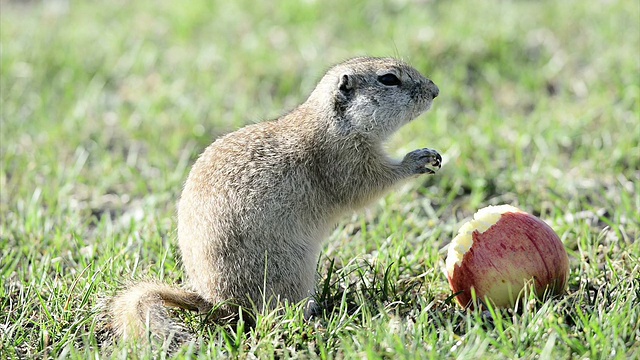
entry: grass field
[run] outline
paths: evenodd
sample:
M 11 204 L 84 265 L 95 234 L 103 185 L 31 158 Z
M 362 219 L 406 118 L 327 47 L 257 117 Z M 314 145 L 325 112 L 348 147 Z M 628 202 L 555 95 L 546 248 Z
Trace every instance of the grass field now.
M 342 220 L 328 240 L 319 263 L 318 287 L 327 306 L 325 315 L 311 324 L 303 322 L 300 305 L 260 317 L 257 327 L 246 335 L 220 326 L 206 326 L 193 314 L 179 313 L 197 335 L 198 343 L 180 350 L 177 356 L 259 358 L 386 359 L 460 358 L 621 359 L 640 358 L 640 3 L 636 1 L 368 1 L 249 1 L 118 1 L 102 2 L 77 1 L 1 2 L 0 332 L 0 358 L 162 358 L 170 355 L 131 344 L 112 344 L 101 327 L 99 302 L 127 281 L 147 276 L 177 285 L 184 280 L 175 243 L 175 203 L 192 162 L 215 137 L 249 123 L 276 117 L 304 100 L 324 71 L 332 64 L 356 55 L 397 56 L 411 63 L 441 88 L 432 110 L 402 129 L 388 146 L 398 156 L 419 147 L 437 148 L 446 159 L 441 171 L 396 190 L 371 207 Z M 532 304 L 521 311 L 465 311 L 454 306 L 442 268 L 446 246 L 462 223 L 480 207 L 508 202 L 542 218 L 559 234 L 570 256 L 571 270 L 568 293 L 560 300 Z

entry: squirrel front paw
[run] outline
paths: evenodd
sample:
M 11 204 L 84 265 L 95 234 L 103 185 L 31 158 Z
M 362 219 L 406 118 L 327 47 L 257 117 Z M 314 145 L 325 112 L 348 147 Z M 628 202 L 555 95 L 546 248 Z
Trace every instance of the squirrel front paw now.
M 435 150 L 427 148 L 412 151 L 405 156 L 402 162 L 403 165 L 407 167 L 412 174 L 434 174 L 437 170 L 441 168 L 442 158 L 440 154 Z

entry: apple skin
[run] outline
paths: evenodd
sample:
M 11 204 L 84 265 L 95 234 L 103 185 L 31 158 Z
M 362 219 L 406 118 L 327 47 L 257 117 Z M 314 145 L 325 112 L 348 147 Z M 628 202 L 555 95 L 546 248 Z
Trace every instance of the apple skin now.
M 449 270 L 447 276 L 451 290 L 455 293 L 462 291 L 455 299 L 463 307 L 473 306 L 471 288 L 475 290 L 476 297 L 483 300 L 488 299 L 497 307 L 510 307 L 514 305 L 518 295 L 528 281 L 532 279 L 537 297 L 542 297 L 546 292 L 550 295 L 560 295 L 565 291 L 569 273 L 569 260 L 565 249 L 557 234 L 545 223 L 537 217 L 524 212 L 504 212 L 498 221 L 483 232 L 474 230 L 472 234 L 473 244 L 463 256 L 461 264 L 455 264 L 452 274 Z

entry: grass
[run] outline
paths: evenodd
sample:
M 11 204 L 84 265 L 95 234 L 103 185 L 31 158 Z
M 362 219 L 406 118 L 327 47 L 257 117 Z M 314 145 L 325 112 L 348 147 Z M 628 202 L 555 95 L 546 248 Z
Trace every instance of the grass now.
M 220 326 L 205 326 L 193 314 L 179 313 L 197 335 L 199 345 L 182 349 L 178 356 L 261 358 L 557 358 L 624 359 L 640 357 L 640 5 L 633 1 L 548 1 L 526 2 L 403 1 L 375 2 L 318 1 L 249 2 L 178 1 L 98 2 L 2 2 L 1 48 L 0 358 L 139 358 L 172 356 L 131 344 L 110 344 L 100 326 L 99 302 L 128 280 L 147 276 L 176 284 L 184 280 L 175 245 L 175 203 L 188 170 L 200 151 L 215 137 L 249 123 L 275 117 L 303 101 L 327 67 L 346 58 L 361 55 L 402 57 L 435 81 L 442 90 L 431 111 L 402 129 L 389 146 L 397 156 L 424 145 L 437 149 L 446 157 L 444 167 L 436 176 L 421 178 L 395 191 L 370 208 L 342 220 L 327 243 L 319 263 L 319 288 L 328 313 L 310 325 L 301 319 L 301 305 L 288 305 L 284 312 L 262 315 L 255 330 L 245 335 Z M 535 303 L 520 310 L 462 311 L 454 305 L 442 269 L 445 248 L 462 222 L 481 206 L 511 203 L 545 219 L 561 237 L 572 261 L 568 294 L 560 300 Z

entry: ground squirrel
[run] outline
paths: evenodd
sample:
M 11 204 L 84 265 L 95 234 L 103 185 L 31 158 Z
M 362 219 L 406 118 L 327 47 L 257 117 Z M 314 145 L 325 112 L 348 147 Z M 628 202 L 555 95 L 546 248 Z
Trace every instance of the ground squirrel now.
M 383 142 L 400 127 L 430 108 L 439 91 L 436 85 L 407 64 L 396 59 L 359 57 L 340 63 L 329 70 L 305 102 L 278 119 L 247 126 L 218 139 L 204 151 L 195 163 L 186 181 L 178 206 L 178 239 L 190 291 L 151 282 L 143 282 L 125 289 L 111 301 L 110 312 L 113 327 L 118 335 L 126 337 L 142 337 L 147 331 L 164 339 L 171 336 L 179 340 L 189 336 L 178 323 L 170 318 L 165 307 L 177 307 L 204 312 L 216 307 L 216 317 L 236 314 L 238 305 L 250 310 L 268 308 L 280 300 L 298 302 L 312 295 L 315 287 L 316 267 L 323 242 L 341 216 L 374 200 L 392 186 L 419 174 L 431 174 L 441 166 L 441 156 L 432 149 L 421 149 L 410 152 L 400 161 L 390 159 L 383 149 Z

